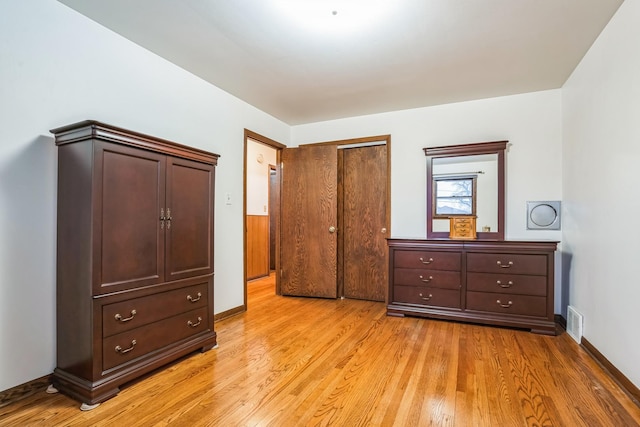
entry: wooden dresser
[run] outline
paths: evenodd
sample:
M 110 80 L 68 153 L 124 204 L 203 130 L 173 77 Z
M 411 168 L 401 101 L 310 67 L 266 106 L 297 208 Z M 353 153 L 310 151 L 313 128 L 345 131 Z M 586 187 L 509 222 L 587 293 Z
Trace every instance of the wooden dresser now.
M 86 121 L 52 130 L 58 150 L 57 307 L 57 363 L 52 380 L 54 388 L 88 405 L 99 403 L 117 394 L 121 385 L 195 350 L 207 351 L 216 345 L 213 317 L 213 258 L 214 178 L 218 155 L 93 121 Z
M 469 241 L 402 239 L 388 239 L 390 267 L 387 314 L 394 316 L 408 315 L 523 328 L 542 334 L 556 334 L 554 316 L 554 258 L 557 242 L 520 241 Z

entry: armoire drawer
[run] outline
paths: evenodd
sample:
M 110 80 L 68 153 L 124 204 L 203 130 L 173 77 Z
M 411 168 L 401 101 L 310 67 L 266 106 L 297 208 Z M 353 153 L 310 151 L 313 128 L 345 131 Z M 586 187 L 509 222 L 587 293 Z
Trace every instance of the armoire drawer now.
M 426 286 L 438 288 L 457 289 L 461 288 L 461 272 L 455 271 L 419 269 L 397 268 L 394 271 L 394 283 L 397 285 L 422 286 Z
M 460 308 L 460 290 L 434 288 L 423 286 L 418 287 L 414 286 L 394 286 L 394 292 L 393 301 L 399 303 L 416 304 L 428 306 L 446 307 L 455 308 Z
M 103 307 L 102 316 L 103 338 L 120 333 L 169 317 L 197 308 L 208 306 L 208 282 L 200 284 L 178 289 L 107 305 Z
M 483 311 L 508 314 L 534 316 L 543 317 L 547 317 L 547 298 L 539 296 L 475 292 L 470 291 L 466 293 L 467 299 L 467 304 L 466 308 L 469 310 Z
M 487 253 L 468 253 L 466 270 L 469 272 L 479 272 L 507 274 L 547 275 L 547 257 L 543 255 L 515 254 Z
M 544 276 L 522 275 L 509 274 L 487 273 L 471 272 L 467 274 L 467 291 L 473 291 L 484 292 L 503 293 L 544 296 L 547 296 L 547 278 Z
M 207 316 L 207 306 L 196 310 L 191 311 L 112 336 L 103 340 L 103 370 L 107 370 L 134 359 L 190 336 L 208 330 L 209 320 Z
M 395 251 L 394 264 L 395 268 L 426 268 L 434 270 L 441 270 L 460 271 L 461 267 L 461 253 L 457 252 L 436 252 L 424 251 L 402 250 Z

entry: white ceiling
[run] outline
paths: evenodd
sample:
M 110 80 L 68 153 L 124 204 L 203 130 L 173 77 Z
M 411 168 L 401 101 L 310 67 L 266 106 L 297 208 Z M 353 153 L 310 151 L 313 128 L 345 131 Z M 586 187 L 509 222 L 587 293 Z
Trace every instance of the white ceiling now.
M 235 96 L 291 125 L 397 110 L 557 88 L 561 87 L 623 0 L 365 0 L 366 7 L 351 16 L 350 4 L 359 0 L 58 0 L 75 10 Z M 313 17 L 291 17 L 302 3 L 322 5 Z

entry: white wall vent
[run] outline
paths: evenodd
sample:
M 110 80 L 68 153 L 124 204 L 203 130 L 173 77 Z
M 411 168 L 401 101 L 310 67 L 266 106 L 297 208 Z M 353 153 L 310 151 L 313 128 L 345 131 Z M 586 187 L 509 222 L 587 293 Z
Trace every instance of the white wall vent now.
M 583 332 L 583 315 L 578 312 L 572 306 L 568 306 L 567 313 L 567 333 L 580 345 Z

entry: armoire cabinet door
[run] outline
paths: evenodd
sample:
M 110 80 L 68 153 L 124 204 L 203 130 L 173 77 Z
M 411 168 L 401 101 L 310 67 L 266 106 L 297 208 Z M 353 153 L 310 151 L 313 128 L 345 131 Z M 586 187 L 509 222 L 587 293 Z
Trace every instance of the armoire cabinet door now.
M 214 171 L 213 166 L 201 163 L 175 158 L 167 158 L 166 207 L 167 212 L 165 261 L 166 267 L 166 280 L 168 281 L 213 273 L 213 259 Z
M 165 170 L 166 156 L 143 150 L 102 142 L 96 142 L 94 147 L 94 175 L 93 200 L 94 219 L 93 230 L 93 275 L 94 293 L 99 294 L 164 282 L 164 231 L 161 227 L 161 210 L 165 205 Z

